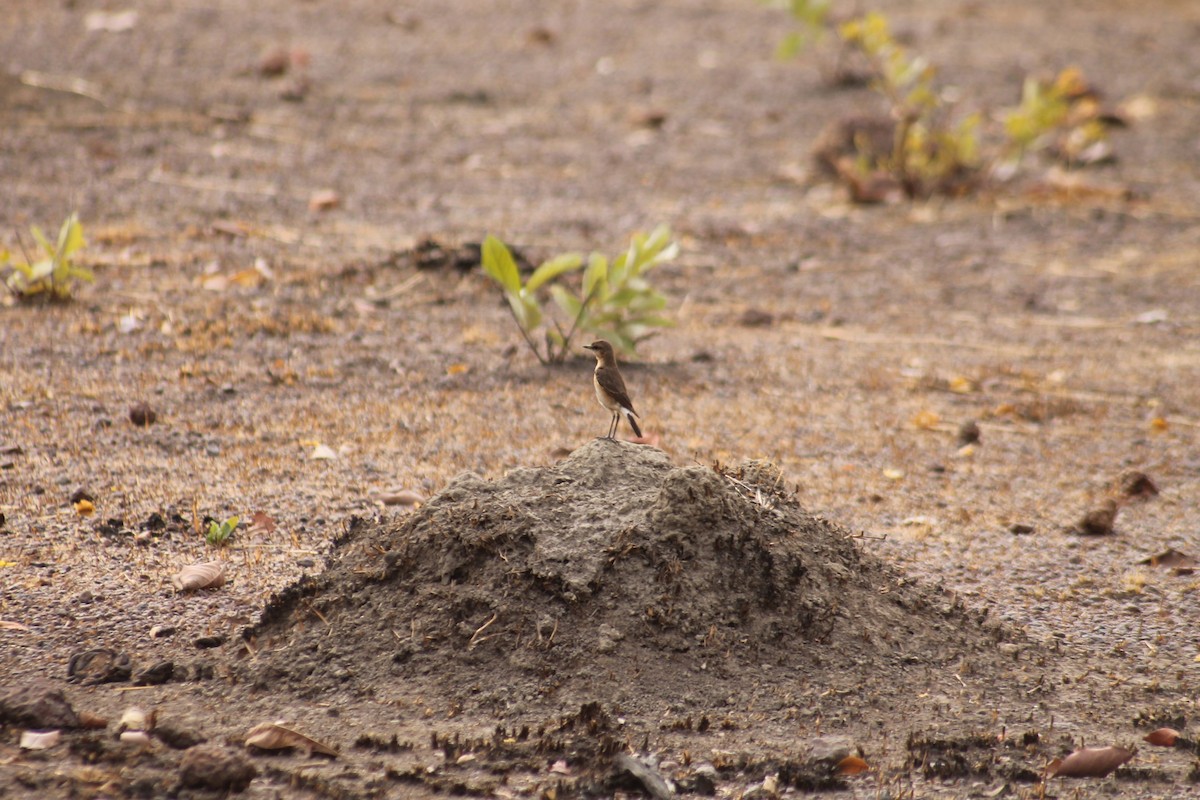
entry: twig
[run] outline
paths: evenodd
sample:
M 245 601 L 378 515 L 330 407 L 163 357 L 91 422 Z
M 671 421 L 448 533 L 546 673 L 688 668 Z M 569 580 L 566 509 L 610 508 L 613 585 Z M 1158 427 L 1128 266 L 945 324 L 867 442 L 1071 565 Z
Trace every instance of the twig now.
M 170 176 L 160 169 L 156 168 L 147 178 L 149 182 L 204 191 L 227 192 L 238 194 L 251 194 L 272 197 L 278 196 L 279 192 L 277 187 L 260 183 L 254 183 L 246 181 L 230 181 L 209 179 L 193 176 Z
M 57 76 L 35 70 L 27 70 L 20 73 L 19 78 L 21 83 L 31 87 L 74 94 L 93 100 L 107 108 L 110 104 L 104 96 L 97 84 L 75 76 Z
M 483 631 L 493 624 L 498 618 L 498 612 L 494 612 L 491 618 L 477 629 L 476 629 L 468 643 L 468 650 L 472 649 L 482 640 L 479 638 Z
M 574 334 L 583 318 L 585 312 L 588 306 L 594 297 L 599 286 L 599 281 L 597 281 L 582 302 L 570 329 L 564 337 L 564 355 Z M 560 335 L 562 334 L 560 329 Z

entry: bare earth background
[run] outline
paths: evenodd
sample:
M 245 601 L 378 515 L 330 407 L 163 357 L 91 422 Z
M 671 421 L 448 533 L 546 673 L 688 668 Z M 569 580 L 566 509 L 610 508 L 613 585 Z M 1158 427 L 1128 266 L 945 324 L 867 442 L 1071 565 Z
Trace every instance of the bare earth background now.
M 969 105 L 994 111 L 1015 102 L 1022 78 L 1077 64 L 1113 104 L 1136 96 L 1150 113 L 1114 135 L 1117 164 L 1086 172 L 1087 191 L 1046 189 L 1036 160 L 1022 181 L 970 199 L 872 208 L 851 207 L 837 188 L 808 181 L 808 148 L 828 121 L 879 106 L 869 90 L 831 87 L 823 49 L 786 64 L 770 58 L 788 18 L 747 0 L 567 2 L 142 2 L 129 32 L 87 31 L 85 17 L 106 3 L 7 0 L 0 46 L 0 243 L 14 249 L 31 223 L 50 229 L 78 209 L 97 279 L 69 306 L 0 308 L 0 621 L 0 690 L 42 674 L 64 687 L 74 706 L 114 718 L 132 701 L 188 721 L 212 740 L 238 741 L 252 723 L 279 718 L 334 725 L 327 736 L 346 749 L 364 729 L 418 743 L 403 759 L 438 763 L 427 730 L 491 732 L 494 724 L 424 698 L 422 715 L 367 703 L 339 720 L 281 686 L 253 693 L 230 678 L 237 638 L 272 594 L 320 565 L 352 515 L 387 515 L 372 496 L 402 487 L 431 495 L 464 470 L 497 479 L 513 467 L 550 465 L 602 432 L 606 416 L 591 397 L 589 358 L 547 371 L 524 350 L 495 289 L 477 270 L 416 270 L 405 252 L 427 235 L 453 246 L 495 233 L 537 260 L 565 250 L 619 250 L 632 231 L 670 223 L 684 250 L 656 275 L 680 323 L 646 344 L 625 375 L 648 432 L 677 466 L 771 460 L 804 507 L 864 536 L 861 548 L 1005 626 L 1055 663 L 1041 684 L 1014 691 L 1038 702 L 994 718 L 985 734 L 1038 729 L 1048 749 L 1138 742 L 1149 724 L 1191 722 L 1200 663 L 1198 580 L 1137 562 L 1170 547 L 1200 556 L 1200 224 L 1200 6 L 1187 2 L 880 2 L 900 36 L 932 60 Z M 938 702 L 1000 678 L 961 671 L 929 687 L 930 710 L 893 715 L 854 702 L 885 678 L 847 660 L 846 710 L 833 732 L 852 737 L 881 773 L 852 780 L 845 793 L 950 796 L 1036 789 L 995 775 L 925 780 L 905 760 L 906 737 L 945 725 Z M 371 783 L 386 767 L 354 756 L 329 764 L 276 756 L 250 791 L 345 796 L 429 791 L 428 785 Z M 818 720 L 747 719 L 725 732 L 647 742 L 676 763 L 722 750 L 787 754 L 824 730 Z M 34 797 L 89 793 L 80 749 L 19 754 L 13 725 L 0 743 L 0 794 Z M 141 666 L 167 657 L 211 677 L 124 693 L 128 685 L 67 686 L 66 659 L 89 646 L 125 651 Z M 1175 796 L 1188 791 L 1188 754 L 1142 746 L 1129 776 L 1069 785 L 1069 796 Z M 1120 511 L 1114 536 L 1084 538 L 1067 531 L 1130 467 L 1148 472 L 1162 494 Z M 216 557 L 228 561 L 229 585 L 202 595 L 173 595 L 169 580 L 184 563 Z M 226 551 L 207 549 L 192 520 L 265 513 L 276 527 L 240 530 Z M 148 548 L 99 530 L 110 519 L 134 531 L 155 512 L 176 522 Z M 263 56 L 278 47 L 300 56 L 283 77 L 261 75 Z M 733 795 L 770 771 L 722 771 L 719 792 Z M 154 426 L 134 428 L 127 411 L 141 401 L 158 411 Z M 355 773 L 287 789 L 301 770 Z M 96 514 L 80 518 L 69 500 L 81 488 L 95 498 Z M 982 441 L 960 452 L 958 425 L 978 421 Z M 173 775 L 174 760 L 158 754 L 136 768 Z M 332 189 L 337 207 L 312 211 L 310 197 Z M 535 771 L 524 791 L 543 792 L 553 776 Z M 222 649 L 196 650 L 202 636 L 227 637 Z M 153 625 L 175 626 L 174 637 L 151 639 Z M 338 457 L 309 459 L 319 443 Z

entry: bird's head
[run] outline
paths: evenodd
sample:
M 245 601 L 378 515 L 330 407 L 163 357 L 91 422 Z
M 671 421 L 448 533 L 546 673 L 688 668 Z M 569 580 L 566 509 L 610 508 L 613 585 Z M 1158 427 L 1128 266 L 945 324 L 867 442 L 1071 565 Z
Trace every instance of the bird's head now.
M 612 346 L 607 340 L 599 339 L 588 345 L 584 345 L 584 349 L 588 349 L 595 355 L 598 360 L 611 363 L 614 359 L 614 351 Z

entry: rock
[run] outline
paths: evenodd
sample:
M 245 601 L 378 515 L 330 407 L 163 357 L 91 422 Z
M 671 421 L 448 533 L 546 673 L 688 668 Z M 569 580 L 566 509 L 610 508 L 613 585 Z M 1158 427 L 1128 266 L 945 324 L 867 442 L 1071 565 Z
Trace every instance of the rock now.
M 624 638 L 624 634 L 616 628 L 607 624 L 601 624 L 598 630 L 597 651 L 601 653 L 608 653 L 614 651 L 617 647 L 619 642 Z
M 1115 521 L 1118 509 L 1118 505 L 1115 500 L 1107 499 L 1098 507 L 1085 514 L 1076 527 L 1076 532 L 1086 535 L 1097 536 L 1113 534 Z
M 1128 500 L 1146 500 L 1159 494 L 1159 489 L 1151 478 L 1143 472 L 1135 470 L 1129 470 L 1121 474 L 1118 482 L 1121 495 Z
M 809 743 L 809 761 L 825 763 L 832 767 L 854 752 L 854 741 L 848 737 L 838 736 L 826 736 L 812 739 Z
M 61 691 L 47 680 L 38 679 L 13 688 L 0 697 L 0 721 L 37 729 L 75 728 L 80 726 L 80 719 Z
M 187 728 L 175 721 L 158 721 L 154 730 L 155 737 L 173 749 L 186 750 L 206 741 L 205 737 L 194 731 Z
M 716 794 L 718 775 L 716 768 L 710 763 L 702 762 L 696 766 L 688 781 L 685 791 L 704 796 L 712 796 Z
M 128 655 L 106 648 L 97 648 L 76 653 L 71 656 L 67 668 L 68 679 L 73 683 L 79 683 L 83 685 L 96 685 L 105 683 L 129 681 L 132 671 L 132 665 Z
M 257 769 L 248 757 L 236 750 L 218 745 L 203 744 L 189 748 L 183 755 L 180 766 L 180 781 L 184 787 L 209 789 L 219 791 L 241 792 L 245 790 L 257 774 Z
M 625 753 L 619 753 L 614 760 L 614 765 L 618 772 L 632 777 L 644 790 L 648 794 L 656 800 L 668 800 L 674 796 L 674 792 L 672 788 L 657 770 L 640 760 Z
M 975 420 L 968 420 L 959 427 L 957 437 L 960 445 L 966 445 L 978 443 L 981 437 L 981 431 L 978 424 Z
M 157 419 L 157 413 L 151 406 L 144 402 L 139 402 L 131 407 L 129 413 L 129 418 L 132 424 L 138 427 L 147 427 L 155 423 Z
M 152 666 L 138 672 L 134 677 L 134 681 L 135 685 L 158 685 L 166 683 L 170 681 L 174 672 L 174 663 L 168 659 L 157 663 Z

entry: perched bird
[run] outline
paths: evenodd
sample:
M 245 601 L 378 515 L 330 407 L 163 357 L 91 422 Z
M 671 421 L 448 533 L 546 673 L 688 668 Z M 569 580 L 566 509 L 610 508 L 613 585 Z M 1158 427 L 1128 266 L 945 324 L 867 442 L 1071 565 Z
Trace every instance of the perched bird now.
M 618 368 L 612 345 L 606 340 L 598 340 L 583 347 L 592 351 L 597 360 L 593 381 L 598 402 L 612 413 L 612 419 L 606 438 L 614 440 L 621 416 L 625 417 L 636 436 L 642 438 L 642 433 L 636 420 L 637 414 L 628 395 L 625 384 Z

